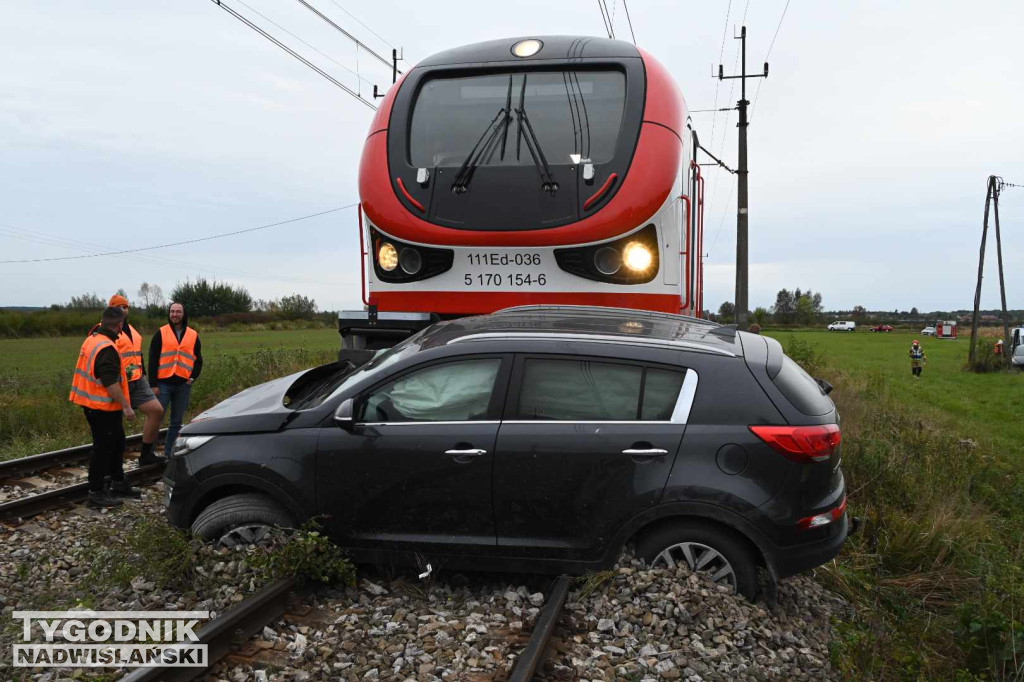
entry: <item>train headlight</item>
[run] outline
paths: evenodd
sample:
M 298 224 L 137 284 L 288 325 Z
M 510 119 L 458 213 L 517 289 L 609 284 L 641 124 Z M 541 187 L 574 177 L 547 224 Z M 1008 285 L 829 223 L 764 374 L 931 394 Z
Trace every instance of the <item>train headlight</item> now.
M 622 256 L 618 249 L 606 246 L 597 250 L 594 255 L 594 267 L 601 273 L 605 275 L 613 275 L 619 271 L 622 265 Z
M 410 275 L 415 275 L 421 270 L 423 262 L 422 256 L 414 247 L 404 247 L 399 254 L 398 259 L 398 263 L 404 273 Z
M 513 55 L 520 58 L 530 57 L 538 53 L 541 49 L 543 45 L 542 41 L 534 39 L 528 39 L 519 42 L 514 45 L 511 50 Z
M 388 242 L 383 242 L 378 250 L 377 257 L 380 267 L 385 271 L 390 272 L 395 270 L 399 263 L 399 255 L 397 250 L 394 245 Z
M 640 273 L 647 271 L 650 267 L 653 261 L 652 253 L 643 243 L 633 241 L 627 244 L 623 250 L 623 261 L 627 268 L 635 272 Z

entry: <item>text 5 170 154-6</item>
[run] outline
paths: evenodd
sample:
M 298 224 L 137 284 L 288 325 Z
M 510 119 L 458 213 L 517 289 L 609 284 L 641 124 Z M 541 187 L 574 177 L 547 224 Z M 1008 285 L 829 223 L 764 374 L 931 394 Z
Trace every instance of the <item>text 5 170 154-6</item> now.
M 538 274 L 526 273 L 477 273 L 477 274 L 464 274 L 464 284 L 468 286 L 491 287 L 512 287 L 545 286 L 547 282 L 546 275 L 542 273 Z

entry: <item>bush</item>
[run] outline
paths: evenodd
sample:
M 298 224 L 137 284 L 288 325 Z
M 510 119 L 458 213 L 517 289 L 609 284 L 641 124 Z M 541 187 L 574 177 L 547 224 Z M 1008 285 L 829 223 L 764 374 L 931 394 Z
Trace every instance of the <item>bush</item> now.
M 321 527 L 314 521 L 308 521 L 300 530 L 291 532 L 278 531 L 279 545 L 254 555 L 252 561 L 254 569 L 272 579 L 296 578 L 301 582 L 340 583 L 350 586 L 354 585 L 356 580 L 355 569 L 340 548 L 319 532 Z

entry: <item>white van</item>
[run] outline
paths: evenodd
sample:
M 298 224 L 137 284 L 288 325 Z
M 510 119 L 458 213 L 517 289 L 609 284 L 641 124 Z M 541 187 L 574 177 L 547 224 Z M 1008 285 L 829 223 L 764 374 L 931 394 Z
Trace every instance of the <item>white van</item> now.
M 846 331 L 853 332 L 856 328 L 856 323 L 852 321 L 835 321 L 827 326 L 828 331 Z

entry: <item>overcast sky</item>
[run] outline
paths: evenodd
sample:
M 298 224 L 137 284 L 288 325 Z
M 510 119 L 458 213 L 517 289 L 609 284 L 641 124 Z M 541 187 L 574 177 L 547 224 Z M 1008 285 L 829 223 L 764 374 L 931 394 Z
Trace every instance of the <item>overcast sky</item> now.
M 357 203 L 357 167 L 372 111 L 207 0 L 168 3 L 51 0 L 1 3 L 0 17 L 0 260 L 67 256 L 111 249 L 136 248 L 264 225 Z M 770 77 L 747 92 L 751 101 L 760 84 L 750 132 L 750 306 L 771 306 L 780 287 L 821 290 L 826 309 L 951 309 L 972 307 L 987 175 L 1024 185 L 1022 2 L 857 1 L 841 3 L 791 0 L 770 56 Z M 169 292 L 178 281 L 204 275 L 243 285 L 258 299 L 305 292 L 324 309 L 359 308 L 356 210 L 351 208 L 310 220 L 140 256 L 101 257 L 50 263 L 0 264 L 0 305 L 49 305 L 89 291 L 105 297 L 121 286 L 133 295 L 144 280 Z M 313 0 L 313 4 L 381 54 L 398 45 L 412 62 L 453 46 L 496 38 L 552 34 L 603 35 L 602 17 L 594 0 L 518 0 L 514 2 Z M 748 69 L 760 69 L 787 0 L 633 0 L 629 7 L 637 43 L 670 67 L 692 110 L 731 106 L 738 97 L 738 86 L 710 78 L 713 62 L 732 72 L 740 42 L 731 38 L 744 20 L 748 28 Z M 390 84 L 390 73 L 297 2 L 284 0 L 225 0 L 349 85 L 367 91 Z M 706 307 L 734 299 L 735 184 L 732 176 L 708 169 Z M 1006 188 L 1000 204 L 1009 305 L 1024 308 L 1024 189 Z M 736 163 L 736 113 L 692 114 L 703 143 Z M 994 239 L 990 239 L 983 307 L 998 307 Z M 621 1 L 610 0 L 618 38 L 631 37 Z

